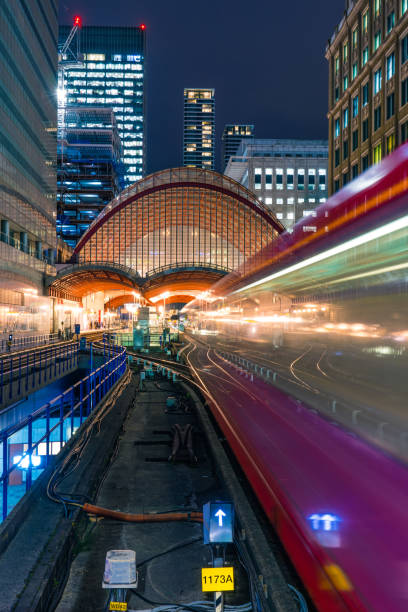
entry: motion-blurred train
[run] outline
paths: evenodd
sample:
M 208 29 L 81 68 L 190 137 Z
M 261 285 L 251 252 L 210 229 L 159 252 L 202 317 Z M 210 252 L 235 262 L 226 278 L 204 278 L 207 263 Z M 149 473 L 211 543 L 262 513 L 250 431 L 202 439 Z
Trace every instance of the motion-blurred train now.
M 185 308 L 189 363 L 200 382 L 210 392 L 210 407 L 258 498 L 319 610 L 392 610 L 408 610 L 407 570 L 408 474 L 408 288 L 408 145 L 404 145 L 378 165 L 371 168 L 306 217 L 239 269 L 221 279 L 215 286 Z M 361 442 L 361 436 L 372 443 Z
M 405 419 L 408 395 L 408 145 L 404 145 L 378 165 L 373 167 L 317 208 L 313 215 L 302 219 L 295 225 L 292 232 L 286 232 L 240 269 L 220 280 L 208 294 L 195 301 L 186 308 L 191 329 L 211 346 L 229 350 L 284 370 L 303 391 L 314 392 L 317 403 L 321 394 L 376 411 L 390 413 L 396 423 Z

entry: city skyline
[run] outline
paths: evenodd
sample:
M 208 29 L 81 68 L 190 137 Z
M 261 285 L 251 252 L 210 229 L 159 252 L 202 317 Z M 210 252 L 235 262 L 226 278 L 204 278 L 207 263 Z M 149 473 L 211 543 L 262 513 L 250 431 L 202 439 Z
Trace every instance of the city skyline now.
M 74 15 L 81 14 L 84 25 L 120 25 L 127 23 L 146 25 L 147 47 L 146 93 L 147 148 L 146 173 L 182 165 L 183 113 L 183 89 L 188 86 L 215 88 L 217 97 L 216 152 L 216 169 L 221 170 L 221 134 L 226 123 L 256 123 L 258 138 L 307 138 L 327 139 L 327 67 L 324 53 L 326 44 L 344 11 L 345 0 L 336 0 L 328 4 L 322 1 L 307 5 L 299 0 L 295 1 L 289 22 L 284 5 L 256 4 L 248 14 L 248 5 L 241 0 L 233 4 L 228 0 L 223 3 L 223 12 L 209 11 L 203 18 L 197 19 L 198 10 L 183 0 L 176 10 L 160 0 L 153 5 L 145 0 L 138 3 L 137 8 L 128 0 L 122 0 L 118 6 L 92 0 L 82 3 L 72 0 L 65 0 L 60 3 L 59 23 L 71 23 Z M 197 45 L 197 40 L 212 40 L 207 46 Z

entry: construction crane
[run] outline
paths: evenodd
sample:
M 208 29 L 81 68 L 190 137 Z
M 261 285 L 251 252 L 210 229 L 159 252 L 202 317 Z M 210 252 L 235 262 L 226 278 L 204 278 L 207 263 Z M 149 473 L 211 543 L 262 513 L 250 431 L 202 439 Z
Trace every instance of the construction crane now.
M 73 26 L 65 42 L 59 51 L 59 65 L 67 61 L 66 55 L 75 36 L 82 26 L 81 16 L 75 16 L 74 19 Z M 78 34 L 77 39 L 77 48 L 76 53 L 70 52 L 73 53 L 74 61 L 77 62 L 81 59 L 80 56 L 80 38 Z
M 65 129 L 66 103 L 65 71 L 71 69 L 84 67 L 84 58 L 80 51 L 80 30 L 82 26 L 82 21 L 80 16 L 74 16 L 73 25 L 65 42 L 59 47 L 58 58 L 58 81 L 57 102 L 58 106 L 57 119 L 57 143 L 59 161 L 57 170 L 59 178 L 59 190 L 61 204 L 64 199 L 66 193 L 64 163 Z M 71 49 L 71 44 L 76 36 L 76 49 Z
M 83 56 L 80 51 L 80 38 L 79 34 L 82 23 L 80 16 L 75 16 L 71 30 L 67 38 L 60 48 L 58 55 L 58 138 L 63 140 L 64 133 L 66 97 L 65 86 L 65 71 L 74 68 L 80 68 L 84 67 Z M 71 44 L 76 35 L 76 50 L 72 50 Z

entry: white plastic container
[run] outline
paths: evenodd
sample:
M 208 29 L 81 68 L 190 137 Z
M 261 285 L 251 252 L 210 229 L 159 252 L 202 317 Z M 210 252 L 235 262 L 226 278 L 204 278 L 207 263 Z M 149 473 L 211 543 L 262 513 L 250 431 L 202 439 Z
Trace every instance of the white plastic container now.
M 103 588 L 131 588 L 137 586 L 136 555 L 135 551 L 129 550 L 109 550 L 106 555 L 103 583 Z

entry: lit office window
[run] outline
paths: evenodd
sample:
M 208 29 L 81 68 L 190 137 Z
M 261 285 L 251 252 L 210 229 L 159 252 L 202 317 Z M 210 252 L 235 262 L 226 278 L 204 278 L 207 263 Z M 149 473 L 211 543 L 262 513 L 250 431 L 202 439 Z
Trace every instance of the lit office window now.
M 275 214 L 277 215 L 276 216 L 278 220 L 282 220 L 283 218 L 283 214 L 279 212 Z
M 353 80 L 357 77 L 358 73 L 358 66 L 357 62 L 354 62 L 352 68 L 352 80 Z
M 376 164 L 380 162 L 382 158 L 382 150 L 381 143 L 374 148 L 373 157 L 373 163 Z
M 309 169 L 308 172 L 308 190 L 314 190 L 315 188 L 315 180 L 316 170 L 314 169 Z
M 304 183 L 305 173 L 304 169 L 298 169 L 297 175 L 298 189 L 299 190 L 304 190 Z
M 368 10 L 367 10 L 363 13 L 362 18 L 362 26 L 363 34 L 366 34 L 368 30 Z
M 376 51 L 379 47 L 381 44 L 381 31 L 378 31 L 374 36 L 374 51 Z
M 347 128 L 348 127 L 349 117 L 349 113 L 348 108 L 343 110 L 343 128 Z
M 273 202 L 272 197 L 266 197 L 265 200 L 265 204 L 268 205 L 272 205 Z
M 394 151 L 395 147 L 395 134 L 392 134 L 387 137 L 387 154 L 389 154 Z
M 352 44 L 354 50 L 357 46 L 358 40 L 358 31 L 357 27 L 355 27 L 352 32 Z
M 293 190 L 294 186 L 294 169 L 288 168 L 287 171 L 287 189 L 289 190 Z
M 362 56 L 362 65 L 363 67 L 367 64 L 368 60 L 368 47 L 366 47 L 363 49 Z
M 292 212 L 288 212 L 287 215 L 287 219 L 289 220 L 293 220 L 294 218 L 294 213 Z
M 345 76 L 343 80 L 343 91 L 346 91 L 348 88 L 348 76 Z
M 318 170 L 319 178 L 319 190 L 324 191 L 326 188 L 326 170 L 324 169 L 320 169 Z
M 352 102 L 352 114 L 353 118 L 357 117 L 359 110 L 359 98 L 357 94 L 353 99 Z
M 279 205 L 283 205 L 283 198 L 277 198 L 276 200 L 276 204 Z
M 278 190 L 282 190 L 283 188 L 283 169 L 279 168 L 277 169 L 276 170 L 276 187 Z
M 391 55 L 387 57 L 386 62 L 386 75 L 387 81 L 391 79 L 394 75 L 395 71 L 395 53 L 392 53 Z
M 297 203 L 299 204 L 303 204 L 304 202 L 304 198 L 298 198 Z
M 254 183 L 255 189 L 259 190 L 261 189 L 262 177 L 262 168 L 255 168 L 254 171 Z
M 337 138 L 340 134 L 340 119 L 338 118 L 335 119 L 334 132 L 335 138 Z
M 268 168 L 266 168 L 265 171 L 265 189 L 267 190 L 271 190 L 272 188 L 272 169 Z
M 348 59 L 348 44 L 346 41 L 343 46 L 343 62 L 346 62 Z
M 376 95 L 381 90 L 382 84 L 382 71 L 380 67 L 374 74 L 374 95 Z

